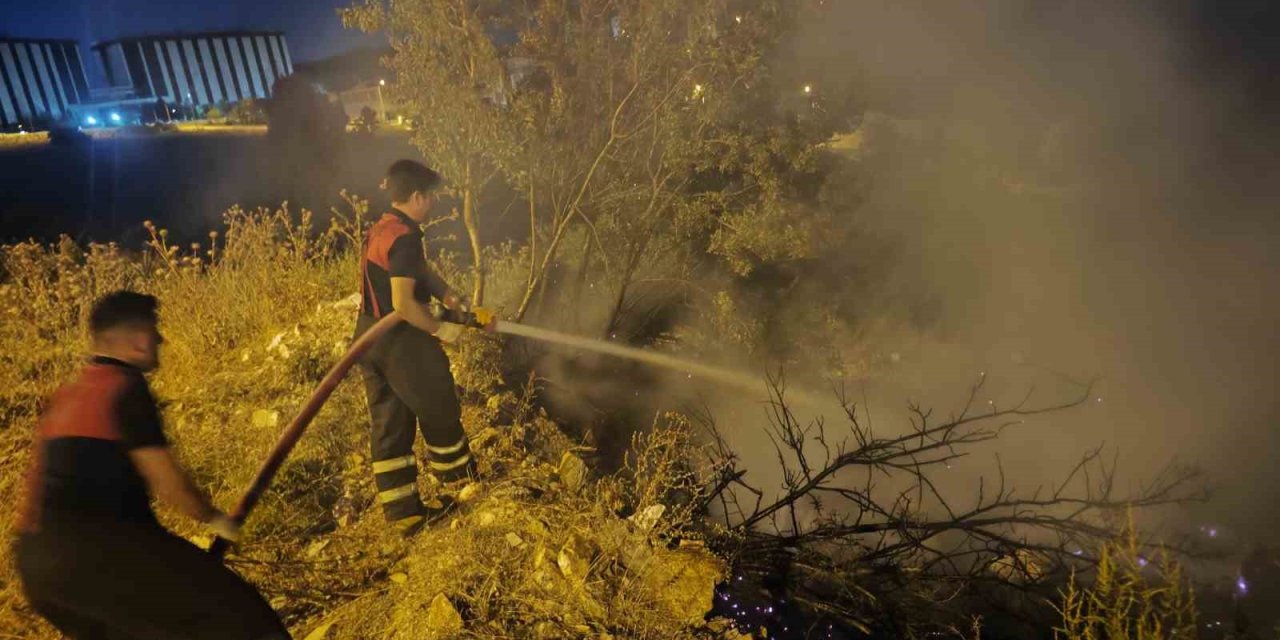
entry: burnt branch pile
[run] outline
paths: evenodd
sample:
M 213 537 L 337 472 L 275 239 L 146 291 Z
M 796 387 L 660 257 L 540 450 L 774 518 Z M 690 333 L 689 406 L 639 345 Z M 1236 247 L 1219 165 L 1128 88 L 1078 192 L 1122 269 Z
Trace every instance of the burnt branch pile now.
M 790 600 L 828 618 L 864 630 L 887 619 L 951 625 L 947 611 L 958 611 L 962 602 L 971 613 L 973 597 L 994 595 L 1007 604 L 1010 596 L 1029 596 L 1040 605 L 1074 572 L 1087 571 L 1097 560 L 1100 547 L 1123 532 L 1127 513 L 1201 499 L 1200 471 L 1174 463 L 1134 490 L 1122 490 L 1117 479 L 1117 457 L 1105 455 L 1102 446 L 1086 451 L 1059 482 L 1025 491 L 1013 486 L 997 453 L 990 473 L 978 476 L 975 487 L 963 488 L 946 475 L 964 459 L 994 445 L 1004 431 L 1031 418 L 1081 407 L 1091 396 L 1092 384 L 1081 385 L 1077 395 L 1059 403 L 1033 404 L 1030 392 L 1013 407 L 979 406 L 977 399 L 986 382 L 984 375 L 972 386 L 961 409 L 943 419 L 919 404 L 909 404 L 909 428 L 893 434 L 877 433 L 864 409 L 840 393 L 843 414 L 839 428 L 821 417 L 805 422 L 796 416 L 779 380 L 771 380 L 770 435 L 780 481 L 776 487 L 757 484 L 712 419 L 699 420 L 713 439 L 709 451 L 714 472 L 701 505 L 705 514 L 720 526 L 739 575 L 751 578 L 776 600 Z M 894 611 L 923 605 L 936 614 L 897 615 Z M 1145 545 L 1179 551 L 1178 547 L 1148 540 Z

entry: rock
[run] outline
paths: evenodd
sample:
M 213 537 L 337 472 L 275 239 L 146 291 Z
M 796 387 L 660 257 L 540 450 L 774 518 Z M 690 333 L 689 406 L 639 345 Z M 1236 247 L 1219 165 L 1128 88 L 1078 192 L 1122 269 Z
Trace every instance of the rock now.
M 492 427 L 486 427 L 469 440 L 472 450 L 481 450 L 487 448 L 491 442 L 499 436 L 498 430 Z
M 459 492 L 456 497 L 457 502 L 461 504 L 466 504 L 472 502 L 481 495 L 481 485 L 475 481 L 463 487 Z
M 334 627 L 334 623 L 324 623 L 305 636 L 304 640 L 326 640 L 330 637 Z
M 725 618 L 715 618 L 707 624 L 707 628 L 711 631 L 715 638 L 719 640 L 751 640 L 754 636 L 742 633 L 733 621 Z M 767 632 L 759 637 L 768 637 Z
M 253 412 L 251 419 L 252 426 L 259 429 L 273 428 L 278 426 L 280 417 L 278 411 L 265 409 L 258 409 Z
M 446 638 L 459 633 L 463 630 L 463 621 L 461 616 L 443 592 L 434 597 L 429 606 L 423 625 L 424 637 L 433 640 Z
M 665 512 L 666 506 L 660 504 L 651 506 L 640 512 L 632 515 L 628 520 L 632 522 L 637 528 L 646 533 L 651 531 Z
M 624 521 L 620 520 L 611 520 L 599 524 L 598 529 L 592 533 L 607 553 L 616 554 L 624 566 L 637 572 L 643 569 L 649 561 L 654 552 L 647 539 Z
M 526 534 L 532 535 L 533 537 L 542 538 L 550 534 L 546 526 L 541 520 L 533 519 L 526 522 L 525 528 Z
M 707 629 L 716 634 L 721 634 L 735 626 L 732 620 L 721 617 L 717 617 L 708 621 L 706 625 Z
M 557 471 L 558 478 L 568 492 L 575 493 L 579 491 L 585 483 L 587 475 L 587 468 L 584 462 L 571 452 L 565 452 L 560 461 Z
M 715 587 L 723 578 L 725 571 L 723 561 L 705 550 L 674 550 L 654 549 L 652 558 L 637 571 L 639 582 L 666 610 L 667 615 L 688 625 L 698 625 L 712 608 Z
M 557 556 L 557 564 L 562 574 L 572 582 L 580 584 L 584 582 L 590 570 L 592 551 L 589 545 L 584 541 L 576 536 L 571 535 L 569 540 L 563 545 Z
M 551 554 L 546 547 L 539 543 L 536 547 L 533 554 L 533 579 L 536 584 L 544 589 L 551 590 L 556 586 L 558 574 L 555 561 L 552 560 Z

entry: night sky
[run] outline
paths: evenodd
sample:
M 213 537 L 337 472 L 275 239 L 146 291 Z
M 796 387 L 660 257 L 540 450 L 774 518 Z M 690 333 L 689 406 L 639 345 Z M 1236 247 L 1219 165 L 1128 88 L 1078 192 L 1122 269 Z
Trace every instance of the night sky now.
M 85 47 L 96 41 L 133 35 L 179 31 L 244 30 L 280 30 L 286 33 L 294 61 L 303 61 L 326 57 L 362 44 L 377 42 L 376 38 L 345 29 L 336 13 L 337 8 L 350 4 L 341 0 L 213 0 L 198 2 L 178 0 L 163 2 L 152 0 L 6 0 L 0 3 L 0 34 L 12 37 L 79 39 Z
M 157 32 L 227 30 L 281 30 L 286 32 L 294 60 L 307 61 L 336 54 L 358 45 L 377 43 L 379 39 L 343 28 L 335 10 L 350 3 L 345 0 L 218 0 L 195 2 L 180 0 L 28 0 L 0 2 L 0 35 L 16 37 L 80 39 L 85 46 L 102 39 Z M 1199 34 L 1192 37 L 1208 50 L 1202 52 L 1227 67 L 1264 68 L 1263 76 L 1275 71 L 1280 53 L 1280 39 L 1275 36 L 1280 17 L 1280 3 L 1269 0 L 1187 0 L 1171 3 L 1187 12 Z

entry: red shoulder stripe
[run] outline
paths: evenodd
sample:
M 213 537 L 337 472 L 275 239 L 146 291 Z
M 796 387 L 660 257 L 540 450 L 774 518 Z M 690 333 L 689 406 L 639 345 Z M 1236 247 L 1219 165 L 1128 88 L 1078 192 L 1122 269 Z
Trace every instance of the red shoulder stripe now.
M 130 381 L 129 372 L 112 365 L 89 364 L 85 367 L 77 379 L 63 388 L 55 395 L 38 428 L 37 437 L 45 440 L 62 437 L 86 437 L 107 440 L 119 440 L 122 436 L 116 420 L 116 403 Z
M 366 260 L 386 270 L 390 270 L 389 259 L 389 253 L 392 246 L 397 239 L 411 231 L 410 227 L 394 215 L 385 213 L 382 218 L 370 229 L 365 256 Z

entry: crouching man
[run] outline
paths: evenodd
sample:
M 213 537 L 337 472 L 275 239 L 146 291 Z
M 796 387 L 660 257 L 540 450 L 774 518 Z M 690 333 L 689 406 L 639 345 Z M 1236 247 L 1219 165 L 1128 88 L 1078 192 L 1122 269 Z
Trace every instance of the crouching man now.
M 157 328 L 156 299 L 150 296 L 121 290 L 96 302 L 89 320 L 93 354 L 76 378 L 54 395 L 36 431 L 25 505 L 20 515 L 14 554 L 25 594 L 34 609 L 67 636 L 80 640 L 112 639 L 273 640 L 290 638 L 286 629 L 258 592 L 208 553 L 163 529 L 149 504 L 152 494 L 184 515 L 204 524 L 213 534 L 234 542 L 239 528 L 199 491 L 170 451 L 156 405 L 143 374 L 158 367 L 158 349 L 163 340 Z

